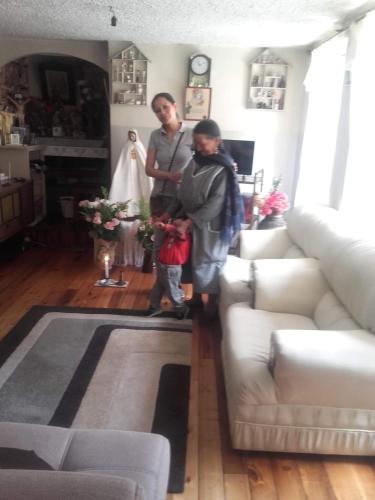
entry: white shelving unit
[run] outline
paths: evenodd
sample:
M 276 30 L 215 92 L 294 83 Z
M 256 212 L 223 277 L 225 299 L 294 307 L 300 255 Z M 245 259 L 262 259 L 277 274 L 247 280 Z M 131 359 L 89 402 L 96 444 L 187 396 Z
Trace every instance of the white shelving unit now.
M 248 108 L 263 109 L 278 111 L 284 109 L 287 80 L 287 76 L 288 64 L 270 51 L 269 49 L 265 49 L 251 64 L 249 92 L 248 97 Z
M 147 68 L 148 60 L 139 50 L 134 44 L 130 44 L 124 49 L 112 57 L 112 68 L 111 83 L 112 96 L 111 100 L 112 104 L 139 105 L 147 105 Z

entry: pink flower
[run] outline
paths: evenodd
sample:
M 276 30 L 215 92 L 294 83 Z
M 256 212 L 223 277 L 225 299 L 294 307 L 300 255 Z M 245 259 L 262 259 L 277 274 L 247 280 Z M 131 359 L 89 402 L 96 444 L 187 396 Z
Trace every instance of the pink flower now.
M 84 207 L 84 208 L 88 207 L 90 203 L 89 200 L 81 200 L 78 205 L 80 207 Z
M 114 225 L 112 221 L 109 221 L 104 224 L 104 228 L 108 230 L 112 230 L 114 229 Z
M 88 216 L 86 216 L 85 219 L 87 222 L 93 222 L 92 217 Z
M 125 211 L 119 211 L 115 214 L 118 219 L 124 219 L 126 216 L 127 215 Z
M 120 221 L 116 218 L 112 218 L 112 222 L 111 220 L 113 227 L 114 227 L 120 224 Z
M 92 223 L 93 222 L 95 224 L 102 224 L 102 221 L 100 212 L 95 212 L 93 219 Z
M 288 208 L 288 199 L 285 193 L 278 191 L 274 191 L 267 195 L 263 202 L 260 210 L 262 215 L 281 214 Z

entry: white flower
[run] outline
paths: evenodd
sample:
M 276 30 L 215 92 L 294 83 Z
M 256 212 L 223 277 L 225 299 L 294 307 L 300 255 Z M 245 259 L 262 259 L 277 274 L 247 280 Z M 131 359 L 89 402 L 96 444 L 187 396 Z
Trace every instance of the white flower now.
M 96 200 L 92 202 L 91 203 L 90 201 L 88 206 L 91 208 L 98 208 L 100 205 L 100 200 Z

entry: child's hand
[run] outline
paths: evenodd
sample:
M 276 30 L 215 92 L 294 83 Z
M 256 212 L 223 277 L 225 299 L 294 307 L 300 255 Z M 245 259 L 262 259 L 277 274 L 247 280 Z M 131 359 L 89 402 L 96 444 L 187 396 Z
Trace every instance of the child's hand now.
M 164 230 L 165 228 L 165 224 L 159 220 L 157 221 L 153 224 L 153 227 L 160 230 Z
M 175 219 L 177 220 L 173 221 L 173 225 L 175 226 L 178 233 L 182 235 L 186 233 L 190 228 L 191 224 L 191 220 L 189 219 Z

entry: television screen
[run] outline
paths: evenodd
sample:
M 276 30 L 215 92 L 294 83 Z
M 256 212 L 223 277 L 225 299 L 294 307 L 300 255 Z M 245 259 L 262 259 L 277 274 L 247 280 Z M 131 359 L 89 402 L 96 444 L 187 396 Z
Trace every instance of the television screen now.
M 254 151 L 255 141 L 241 140 L 230 140 L 224 139 L 223 142 L 224 147 L 229 154 L 230 154 L 237 164 L 238 169 L 236 174 L 248 175 L 252 175 L 252 170 Z

